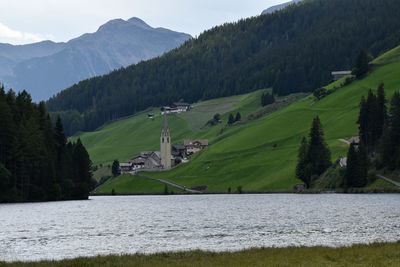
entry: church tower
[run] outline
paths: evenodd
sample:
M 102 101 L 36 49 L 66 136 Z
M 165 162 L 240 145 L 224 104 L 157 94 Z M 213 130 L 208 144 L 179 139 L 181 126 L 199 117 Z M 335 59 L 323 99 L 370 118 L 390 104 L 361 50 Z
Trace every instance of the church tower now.
M 168 126 L 167 116 L 168 115 L 164 114 L 163 126 L 161 131 L 160 144 L 161 163 L 164 169 L 171 169 L 171 143 L 170 130 Z

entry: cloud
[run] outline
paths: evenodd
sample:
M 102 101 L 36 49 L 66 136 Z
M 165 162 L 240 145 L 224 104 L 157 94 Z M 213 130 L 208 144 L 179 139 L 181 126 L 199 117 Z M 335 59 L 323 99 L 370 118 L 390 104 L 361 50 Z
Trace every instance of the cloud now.
M 52 36 L 47 34 L 39 34 L 35 33 L 23 32 L 9 28 L 9 27 L 1 23 L 0 24 L 0 43 L 20 44 L 24 44 L 38 42 L 49 39 L 52 39 Z

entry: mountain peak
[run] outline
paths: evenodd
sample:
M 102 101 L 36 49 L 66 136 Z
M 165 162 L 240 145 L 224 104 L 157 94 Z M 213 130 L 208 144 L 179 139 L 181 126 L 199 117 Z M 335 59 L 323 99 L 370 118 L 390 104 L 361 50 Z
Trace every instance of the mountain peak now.
M 126 21 L 137 26 L 151 27 L 146 23 L 146 22 L 141 19 L 136 17 L 133 17 L 129 19 Z

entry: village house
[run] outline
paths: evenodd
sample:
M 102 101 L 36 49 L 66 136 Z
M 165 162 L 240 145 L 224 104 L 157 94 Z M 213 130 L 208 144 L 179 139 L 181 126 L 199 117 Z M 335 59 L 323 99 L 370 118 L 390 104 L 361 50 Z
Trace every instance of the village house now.
M 335 81 L 339 80 L 344 77 L 352 74 L 352 71 L 334 71 L 331 73 L 333 80 L 334 81 Z
M 180 102 L 176 102 L 169 106 L 165 106 L 161 108 L 161 113 L 162 115 L 167 114 L 171 114 L 176 113 L 176 114 L 189 111 L 191 109 L 191 105 L 187 103 Z
M 128 162 L 129 163 L 120 163 L 120 173 L 127 173 L 131 172 L 133 166 L 132 163 Z
M 204 149 L 204 148 L 208 147 L 209 143 L 207 139 L 198 139 L 194 140 L 184 140 L 184 144 L 186 151 L 187 154 L 189 155 L 197 153 Z

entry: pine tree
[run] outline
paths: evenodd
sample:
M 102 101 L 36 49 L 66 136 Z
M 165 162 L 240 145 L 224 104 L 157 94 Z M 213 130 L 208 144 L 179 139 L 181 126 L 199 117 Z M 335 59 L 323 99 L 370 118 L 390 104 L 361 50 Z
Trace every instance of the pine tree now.
M 377 127 L 376 131 L 379 138 L 382 136 L 385 123 L 386 123 L 387 115 L 387 108 L 386 106 L 387 102 L 385 94 L 385 90 L 384 85 L 383 83 L 379 85 L 377 92 L 377 113 L 376 117 L 377 123 L 376 122 Z
M 326 144 L 324 140 L 324 136 L 321 123 L 318 116 L 313 120 L 312 126 L 310 132 L 310 138 L 308 142 L 304 137 L 302 141 L 299 150 L 298 157 L 298 161 L 296 169 L 296 176 L 304 182 L 309 189 L 311 187 L 313 182 L 331 166 L 331 160 L 330 162 L 331 155 L 329 149 Z
M 238 111 L 235 117 L 235 122 L 237 122 L 241 121 L 241 115 Z
M 367 151 L 364 145 L 360 145 L 357 147 L 353 142 L 350 146 L 347 157 L 347 165 L 345 175 L 345 183 L 346 187 L 354 187 L 358 188 L 367 186 L 368 181 L 368 167 L 369 165 L 368 160 L 368 156 Z
M 393 170 L 400 167 L 400 93 L 396 92 L 393 96 L 390 104 L 390 108 L 389 115 L 387 121 L 386 128 L 384 131 L 384 135 L 382 143 L 382 161 L 385 166 Z
M 361 144 L 358 148 L 357 159 L 358 157 L 358 163 L 357 178 L 355 182 L 355 187 L 365 187 L 368 183 L 368 171 L 369 163 L 367 149 Z
M 370 59 L 368 53 L 364 50 L 362 51 L 361 51 L 357 58 L 354 73 L 355 74 L 357 79 L 361 79 L 363 77 L 369 72 L 370 68 L 369 63 Z
M 311 176 L 319 176 L 327 170 L 331 165 L 331 159 L 330 161 L 331 155 L 329 149 L 326 144 L 324 139 L 324 135 L 321 123 L 318 115 L 313 121 L 310 133 L 309 149 L 307 155 L 308 161 L 310 165 Z
M 359 130 L 360 142 L 364 144 L 368 144 L 369 138 L 369 132 L 368 134 L 369 128 L 369 112 L 366 100 L 364 96 L 363 96 L 360 103 L 360 111 L 358 121 L 357 123 L 359 124 Z
M 308 176 L 306 172 L 307 165 L 307 161 L 308 143 L 306 137 L 303 137 L 298 153 L 298 160 L 296 168 L 296 177 L 301 180 L 305 183 L 307 187 L 310 187 L 310 182 L 308 178 Z
M 348 187 L 354 187 L 355 184 L 357 179 L 359 166 L 358 154 L 356 150 L 356 146 L 353 142 L 348 150 L 347 159 L 347 163 L 345 175 L 345 186 Z
M 118 177 L 116 176 L 120 175 L 120 164 L 118 160 L 114 160 L 112 166 L 112 174 L 114 177 Z
M 230 113 L 228 121 L 228 125 L 231 125 L 235 123 L 235 119 L 233 115 L 231 114 Z
M 79 138 L 74 145 L 74 167 L 76 170 L 76 177 L 74 177 L 76 188 L 75 196 L 80 199 L 87 199 L 89 193 L 92 188 L 92 164 L 89 155 L 87 151 Z

